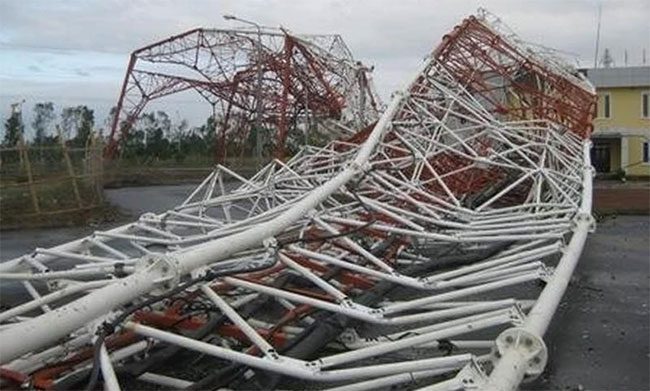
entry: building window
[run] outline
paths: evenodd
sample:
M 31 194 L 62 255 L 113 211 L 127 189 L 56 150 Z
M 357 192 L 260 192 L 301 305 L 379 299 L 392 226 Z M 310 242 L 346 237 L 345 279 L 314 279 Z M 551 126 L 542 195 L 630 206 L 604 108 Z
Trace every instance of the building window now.
M 609 93 L 598 94 L 598 98 L 596 103 L 595 112 L 595 118 L 611 118 L 611 97 Z
M 649 163 L 650 161 L 650 142 L 644 142 L 643 145 L 643 162 L 645 163 Z
M 642 98 L 642 117 L 645 118 L 650 118 L 650 92 L 643 92 L 641 96 Z

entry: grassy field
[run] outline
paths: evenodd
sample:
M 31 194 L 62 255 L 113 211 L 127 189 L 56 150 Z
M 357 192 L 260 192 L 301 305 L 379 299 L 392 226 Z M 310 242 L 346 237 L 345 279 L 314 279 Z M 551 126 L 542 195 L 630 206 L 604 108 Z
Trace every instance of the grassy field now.
M 105 188 L 116 188 L 128 186 L 165 185 L 200 182 L 214 169 L 215 165 L 210 159 L 187 159 L 181 162 L 171 160 L 146 162 L 146 164 L 125 160 L 114 162 L 105 162 L 103 179 Z M 233 158 L 227 160 L 224 165 L 241 175 L 245 177 L 250 177 L 258 171 L 260 163 L 254 158 Z
M 74 150 L 68 151 L 69 160 L 67 163 L 62 151 L 49 149 L 45 157 L 39 150 L 29 150 L 29 164 L 14 151 L 3 151 L 0 169 L 0 229 L 4 230 L 30 227 L 45 227 L 64 226 L 85 224 L 89 222 L 114 219 L 119 212 L 103 201 L 102 189 L 133 186 L 165 185 L 200 182 L 215 168 L 211 157 L 195 156 L 180 161 L 172 160 L 148 160 L 144 161 L 130 160 L 104 161 L 99 167 L 89 168 L 82 151 Z M 257 171 L 261 163 L 255 158 L 231 158 L 226 161 L 225 165 L 245 177 L 249 177 Z
M 0 230 L 28 227 L 59 226 L 82 224 L 105 213 L 106 207 L 103 202 L 101 179 L 101 156 L 98 151 L 93 155 L 91 150 L 81 148 L 73 149 L 58 145 L 39 148 L 18 147 L 14 148 L 2 148 L 0 157 Z M 93 156 L 100 157 L 93 160 Z
M 106 211 L 107 207 L 104 203 L 93 182 L 81 179 L 76 181 L 76 190 L 71 178 L 67 177 L 54 178 L 46 181 L 35 182 L 31 186 L 25 182 L 9 183 L 3 181 L 0 191 L 0 228 L 4 230 L 26 227 L 61 226 L 82 224 L 92 219 L 100 218 Z

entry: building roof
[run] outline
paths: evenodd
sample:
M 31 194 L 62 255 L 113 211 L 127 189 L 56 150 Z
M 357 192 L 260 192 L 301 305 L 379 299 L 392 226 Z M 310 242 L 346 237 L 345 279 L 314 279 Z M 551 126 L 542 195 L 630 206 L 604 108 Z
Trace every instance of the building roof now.
M 596 88 L 636 87 L 650 87 L 650 66 L 636 66 L 634 67 L 597 68 L 587 69 L 580 70 Z

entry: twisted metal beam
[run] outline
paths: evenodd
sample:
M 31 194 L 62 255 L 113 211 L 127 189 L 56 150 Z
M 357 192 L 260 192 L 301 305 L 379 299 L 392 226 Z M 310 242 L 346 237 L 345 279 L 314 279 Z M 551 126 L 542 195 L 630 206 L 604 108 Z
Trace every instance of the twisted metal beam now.
M 509 98 L 517 97 L 515 105 L 497 105 L 475 86 L 488 83 L 460 78 L 436 48 L 405 88 L 396 95 L 375 126 L 321 148 L 307 147 L 287 162 L 274 160 L 249 180 L 220 165 L 182 204 L 162 214 L 144 214 L 136 222 L 50 249 L 40 249 L 0 265 L 0 280 L 20 281 L 32 297 L 0 314 L 0 355 L 4 378 L 20 382 L 30 379 L 38 386 L 78 384 L 79 379 L 97 381 L 100 371 L 106 387 L 117 390 L 125 372 L 137 382 L 151 382 L 168 387 L 227 387 L 304 388 L 305 382 L 323 383 L 329 387 L 362 390 L 407 383 L 429 390 L 474 388 L 513 389 L 523 380 L 539 376 L 548 358 L 543 336 L 580 255 L 591 222 L 591 168 L 589 162 L 589 125 L 566 120 L 553 111 L 539 109 L 558 94 L 556 84 L 544 82 L 547 74 L 581 92 L 571 97 L 577 107 L 592 107 L 594 90 L 569 67 L 528 53 L 517 39 L 496 35 L 524 57 L 527 69 L 543 68 L 534 99 L 527 99 L 518 84 L 523 72 L 519 63 L 506 56 L 475 57 L 471 65 Z M 200 378 L 170 377 L 164 364 L 182 349 L 203 353 L 211 374 Z M 498 31 L 491 19 L 482 14 L 470 20 L 483 30 Z M 495 79 L 491 70 L 496 57 L 515 75 L 505 73 Z M 458 28 L 454 39 L 463 41 L 472 29 Z M 95 347 L 82 347 L 93 340 Z
M 115 157 L 134 124 L 149 102 L 183 91 L 195 91 L 209 103 L 222 120 L 218 128 L 215 149 L 217 162 L 223 163 L 225 156 L 225 137 L 228 132 L 247 132 L 252 125 L 249 117 L 261 114 L 261 126 L 275 130 L 275 156 L 282 160 L 287 136 L 292 123 L 297 122 L 309 127 L 326 126 L 328 121 L 340 122 L 343 126 L 363 127 L 377 120 L 381 103 L 374 89 L 368 69 L 354 59 L 339 35 L 297 35 L 282 29 L 264 28 L 258 39 L 257 32 L 245 29 L 213 29 L 197 28 L 135 50 L 131 55 L 113 119 L 106 154 L 111 158 Z M 232 124 L 234 116 L 242 119 L 236 124 Z

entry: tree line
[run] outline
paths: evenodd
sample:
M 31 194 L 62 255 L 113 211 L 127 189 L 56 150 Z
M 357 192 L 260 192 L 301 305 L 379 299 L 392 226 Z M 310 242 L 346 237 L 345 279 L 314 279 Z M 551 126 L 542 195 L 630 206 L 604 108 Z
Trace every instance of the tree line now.
M 34 105 L 34 117 L 30 125 L 34 132 L 34 140 L 25 140 L 25 125 L 22 118 L 22 112 L 14 107 L 10 116 L 5 122 L 4 126 L 5 130 L 2 145 L 7 148 L 15 147 L 22 137 L 25 143 L 41 146 L 57 143 L 61 137 L 73 146 L 84 146 L 88 138 L 92 134 L 95 120 L 93 111 L 84 105 L 63 108 L 60 114 L 60 120 L 55 123 L 56 116 L 53 102 L 42 102 Z M 51 129 L 54 123 L 56 132 Z
M 97 127 L 94 110 L 85 105 L 63 107 L 58 114 L 52 102 L 40 102 L 33 105 L 33 117 L 30 124 L 23 123 L 22 112 L 14 107 L 11 114 L 4 124 L 4 135 L 1 144 L 3 148 L 15 148 L 21 139 L 26 144 L 33 147 L 44 147 L 58 145 L 63 141 L 70 147 L 82 148 L 86 146 L 89 138 L 94 132 L 107 143 L 107 133 L 111 120 L 117 111 L 114 106 L 103 126 Z M 143 114 L 134 124 L 126 138 L 122 141 L 121 150 L 122 158 L 142 161 L 175 159 L 181 160 L 190 155 L 211 156 L 215 144 L 214 119 L 210 116 L 203 125 L 190 128 L 186 119 L 175 124 L 166 112 L 159 110 Z M 27 126 L 31 127 L 33 138 L 27 139 L 25 131 Z
M 120 157 L 140 163 L 159 160 L 171 160 L 182 161 L 190 157 L 204 159 L 214 157 L 216 149 L 221 147 L 216 135 L 225 124 L 221 115 L 209 116 L 201 126 L 190 127 L 185 119 L 175 123 L 165 111 L 158 110 L 143 114 L 135 121 L 124 139 L 120 140 Z M 104 130 L 109 128 L 117 111 L 114 106 L 102 126 L 97 126 L 94 110 L 85 105 L 63 107 L 57 115 L 53 102 L 42 102 L 34 104 L 31 125 L 33 137 L 27 141 L 21 111 L 14 107 L 10 116 L 5 122 L 2 147 L 7 148 L 15 147 L 21 138 L 28 146 L 39 147 L 57 145 L 62 142 L 71 147 L 83 148 L 87 145 L 88 139 L 94 132 L 106 144 L 108 132 Z M 227 157 L 249 157 L 255 154 L 257 134 L 259 131 L 263 155 L 269 155 L 275 141 L 272 128 L 254 129 L 251 118 L 239 113 L 231 113 L 225 140 L 225 152 Z M 308 142 L 313 145 L 324 145 L 329 137 L 319 133 L 311 124 L 312 130 L 307 130 L 304 125 L 300 126 L 294 116 L 289 132 L 286 146 L 290 154 L 294 153 L 303 145 Z

